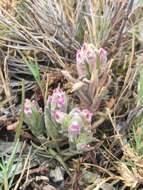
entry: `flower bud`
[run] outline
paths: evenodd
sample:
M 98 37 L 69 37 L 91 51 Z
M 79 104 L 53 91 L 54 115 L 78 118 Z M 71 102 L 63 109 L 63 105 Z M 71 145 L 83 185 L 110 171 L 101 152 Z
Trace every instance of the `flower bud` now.
M 38 103 L 33 100 L 32 102 L 30 99 L 26 99 L 25 101 L 24 108 L 24 121 L 30 128 L 33 134 L 38 137 L 39 135 L 43 135 L 44 128 L 43 113 L 42 108 L 39 107 Z
M 90 44 L 84 43 L 81 48 L 81 49 L 77 51 L 76 58 L 76 63 L 78 75 L 80 78 L 85 77 L 89 79 L 90 79 L 91 76 L 93 71 L 94 70 L 98 67 L 99 63 L 106 63 L 107 61 L 107 51 L 101 47 L 98 51 L 93 44 Z M 98 58 L 99 56 L 99 60 Z
M 42 108 L 40 108 L 37 102 L 34 101 L 36 100 L 31 101 L 30 99 L 26 99 L 25 102 L 24 107 L 24 111 L 25 115 L 29 116 L 32 115 L 33 111 L 34 112 L 42 113 Z
M 62 123 L 67 115 L 67 114 L 62 112 L 58 110 L 55 110 L 52 115 L 53 115 L 53 118 L 57 123 L 62 124 Z
M 81 127 L 78 122 L 74 121 L 76 122 L 74 122 L 70 125 L 68 129 L 69 135 L 70 136 L 74 136 L 75 137 L 80 134 L 81 128 Z
M 68 120 L 70 120 L 67 122 L 68 126 L 68 134 L 69 142 L 72 148 L 79 150 L 84 149 L 81 147 L 87 147 L 88 143 L 91 142 L 92 139 L 91 126 L 92 113 L 89 110 L 85 109 L 81 110 L 78 108 L 74 108 L 69 114 Z
M 96 65 L 96 52 L 95 47 L 91 44 L 84 43 L 80 50 L 78 50 L 76 56 L 77 70 L 79 77 L 85 77 L 89 78 L 90 75 L 92 71 L 92 69 L 94 69 Z
M 52 95 L 48 97 L 47 104 L 49 107 L 51 112 L 54 112 L 55 110 L 59 110 L 63 112 L 66 112 L 67 110 L 67 97 L 64 91 L 61 90 L 63 89 L 57 88 L 53 91 L 53 94 Z
M 81 109 L 77 107 L 77 108 L 72 109 L 72 111 L 70 113 L 71 116 L 73 117 L 77 116 L 85 120 L 89 123 L 91 123 L 92 119 L 93 113 L 92 113 L 87 109 L 79 110 Z
M 31 101 L 28 99 L 26 99 L 25 102 L 24 107 L 24 111 L 25 115 L 30 116 L 32 113 Z
M 87 121 L 90 123 L 91 123 L 92 119 L 93 113 L 91 113 L 88 109 L 84 109 L 83 108 L 82 113 Z

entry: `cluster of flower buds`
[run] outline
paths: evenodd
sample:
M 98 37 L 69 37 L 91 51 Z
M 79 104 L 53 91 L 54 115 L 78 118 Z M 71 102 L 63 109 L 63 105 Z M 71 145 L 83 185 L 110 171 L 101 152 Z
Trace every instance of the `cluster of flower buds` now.
M 39 106 L 37 102 L 35 100 L 31 101 L 30 99 L 26 99 L 25 101 L 24 108 L 24 121 L 30 128 L 32 132 L 35 136 L 37 136 L 41 134 L 42 136 L 43 132 L 44 126 L 43 118 L 43 114 L 42 110 Z
M 85 109 L 81 110 L 82 109 L 76 108 L 72 109 L 68 114 L 67 109 L 67 107 L 68 103 L 66 94 L 65 93 L 62 89 L 58 88 L 54 90 L 52 95 L 48 97 L 47 104 L 46 103 L 44 114 L 43 113 L 37 102 L 26 99 L 24 107 L 24 119 L 25 123 L 29 126 L 33 134 L 38 137 L 43 134 L 44 134 L 45 130 L 45 125 L 46 127 L 48 135 L 46 136 L 51 135 L 51 137 L 67 137 L 71 148 L 74 149 L 82 151 L 87 149 L 92 139 L 91 126 L 92 114 L 89 110 Z M 43 118 L 43 114 L 45 117 L 45 124 L 44 126 Z
M 70 111 L 70 113 L 67 113 L 67 105 L 68 103 L 66 94 L 59 88 L 58 88 L 54 90 L 52 95 L 48 97 L 47 106 L 48 107 L 52 117 L 52 120 L 58 124 L 58 127 L 55 129 L 60 133 L 65 136 L 68 137 L 69 143 L 73 149 L 83 150 L 89 142 L 91 142 L 92 137 L 91 132 L 91 126 L 92 114 L 89 110 L 85 109 L 81 110 L 79 108 L 75 108 Z
M 90 79 L 91 74 L 93 70 L 97 67 L 97 62 L 99 62 L 99 64 L 103 64 L 107 62 L 107 51 L 104 49 L 102 48 L 98 49 L 97 50 L 93 44 L 90 44 L 84 43 L 81 48 L 81 49 L 77 51 L 76 56 L 77 70 L 79 77 L 85 77 L 89 79 Z
M 52 95 L 48 97 L 47 103 L 46 107 L 48 108 L 52 119 L 58 123 L 61 124 L 63 120 L 66 115 L 67 110 L 68 102 L 66 94 L 63 90 L 58 87 L 54 90 Z
M 68 136 L 69 142 L 71 146 L 71 147 L 75 147 L 76 149 L 81 151 L 85 150 L 90 146 L 88 145 L 92 140 L 91 123 L 92 117 L 92 113 L 88 110 L 87 109 L 81 110 L 79 108 L 75 108 L 69 113 L 68 130 Z
M 25 101 L 24 108 L 24 113 L 27 117 L 31 117 L 32 113 L 37 112 L 41 114 L 42 112 L 42 108 L 40 108 L 37 102 L 34 101 L 36 100 L 31 101 L 30 99 L 26 99 Z
M 58 87 L 59 88 L 57 88 L 54 90 L 52 95 L 48 97 L 47 104 L 49 108 L 51 111 L 52 112 L 54 112 L 56 110 L 63 111 L 61 112 L 66 112 L 67 110 L 67 103 L 68 105 L 67 97 L 64 91 Z

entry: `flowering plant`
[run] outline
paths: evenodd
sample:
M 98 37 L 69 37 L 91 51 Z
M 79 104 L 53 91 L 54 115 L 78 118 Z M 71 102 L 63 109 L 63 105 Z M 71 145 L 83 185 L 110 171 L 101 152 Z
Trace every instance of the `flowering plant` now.
M 46 130 L 46 135 L 47 137 L 55 139 L 60 138 L 68 138 L 68 141 L 71 149 L 76 150 L 84 151 L 85 149 L 86 151 L 89 146 L 89 144 L 92 140 L 91 123 L 92 118 L 92 114 L 89 110 L 85 109 L 82 110 L 78 108 L 73 108 L 69 113 L 68 110 L 68 100 L 66 94 L 62 89 L 58 88 L 56 88 L 51 96 L 49 96 L 43 113 L 41 109 L 35 101 L 31 101 L 27 99 L 26 98 L 24 109 L 24 120 L 26 124 L 30 127 L 33 134 L 38 137 L 42 134 L 44 135 L 44 134 Z M 45 123 L 43 122 L 43 118 L 45 119 Z
M 37 102 L 33 100 L 34 101 L 32 101 L 28 99 L 25 100 L 24 109 L 24 121 L 30 128 L 32 132 L 35 136 L 39 136 L 39 139 L 41 135 L 42 136 L 45 130 L 44 124 L 43 113 L 42 108 L 40 108 Z
M 101 48 L 99 50 L 95 48 L 93 44 L 90 44 L 84 43 L 80 50 L 77 51 L 76 55 L 77 71 L 80 78 L 82 77 L 86 77 L 86 78 L 90 79 L 93 71 L 98 67 L 99 67 L 99 64 L 105 64 L 107 61 L 107 51 L 105 49 Z
M 101 103 L 101 101 L 105 99 L 105 95 L 107 94 L 108 89 L 111 79 L 110 74 L 110 70 L 112 62 L 113 61 L 107 61 L 107 52 L 104 48 L 100 48 L 98 49 L 92 44 L 84 43 L 81 48 L 77 50 L 76 57 L 76 65 L 78 77 L 77 79 L 73 78 L 69 72 L 64 70 L 63 69 L 62 73 L 64 76 L 69 82 L 73 84 L 72 87 L 72 92 L 74 92 L 79 98 L 85 107 L 90 107 L 93 112 L 95 112 L 99 107 Z
M 78 108 L 74 108 L 69 114 L 69 118 L 67 123 L 68 133 L 68 135 L 69 141 L 72 147 L 76 146 L 76 149 L 79 150 L 85 150 L 89 142 L 90 143 L 92 139 L 91 124 L 92 114 L 89 110 L 83 109 L 85 110 L 81 110 Z

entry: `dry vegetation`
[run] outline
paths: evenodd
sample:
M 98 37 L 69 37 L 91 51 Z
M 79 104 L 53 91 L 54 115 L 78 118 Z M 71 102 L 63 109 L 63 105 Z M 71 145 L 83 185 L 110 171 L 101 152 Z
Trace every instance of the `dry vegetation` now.
M 0 3 L 0 118 L 0 189 L 9 190 L 32 190 L 55 190 L 73 190 L 141 190 L 143 186 L 143 122 L 142 118 L 143 114 L 143 70 L 142 66 L 143 46 L 143 35 L 142 31 L 143 23 L 143 0 L 126 0 L 122 1 L 102 0 L 12 0 L 1 0 Z M 47 136 L 43 135 L 40 129 L 34 123 L 35 129 L 27 125 L 24 119 L 24 103 L 26 98 L 33 99 L 38 103 L 43 110 L 48 96 L 52 94 L 53 90 L 59 86 L 65 91 L 69 98 L 69 103 L 70 109 L 77 105 L 82 109 L 88 108 L 93 114 L 91 129 L 94 137 L 90 144 L 90 148 L 84 152 L 77 151 L 70 151 L 68 148 L 68 142 L 66 138 Z M 107 50 L 107 63 L 100 66 L 100 72 L 93 72 L 90 80 L 82 80 L 78 74 L 76 68 L 76 53 L 81 47 L 84 42 L 93 44 L 95 48 L 99 49 L 101 47 Z M 52 130 L 52 125 L 46 117 L 45 122 L 49 127 L 48 130 Z M 36 120 L 39 116 L 35 116 Z

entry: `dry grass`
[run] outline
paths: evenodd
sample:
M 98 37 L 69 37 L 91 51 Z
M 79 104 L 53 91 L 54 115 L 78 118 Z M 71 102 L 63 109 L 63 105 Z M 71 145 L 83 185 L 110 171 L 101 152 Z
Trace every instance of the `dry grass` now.
M 75 66 L 75 54 L 77 49 L 82 45 L 83 41 L 93 43 L 97 48 L 102 47 L 108 49 L 108 65 L 100 75 L 101 77 L 95 89 L 93 84 L 90 84 L 88 95 L 83 92 L 84 96 L 79 96 L 80 102 L 77 98 L 77 90 L 69 94 L 73 102 L 86 106 L 92 103 L 92 108 L 95 118 L 93 124 L 93 130 L 95 129 L 96 142 L 93 142 L 93 149 L 85 154 L 73 157 L 71 155 L 63 156 L 64 159 L 74 177 L 73 178 L 67 178 L 68 182 L 63 182 L 66 189 L 71 188 L 76 190 L 83 189 L 87 190 L 110 189 L 122 189 L 141 190 L 143 181 L 142 176 L 142 153 L 140 153 L 137 144 L 142 130 L 141 123 L 135 120 L 141 105 L 137 104 L 138 91 L 137 88 L 139 69 L 142 62 L 142 33 L 141 29 L 143 17 L 141 13 L 143 4 L 133 5 L 134 0 L 124 1 L 99 0 L 97 1 L 91 0 L 87 1 L 81 0 L 72 1 L 68 0 L 34 0 L 36 1 L 23 0 L 23 1 L 1 2 L 0 15 L 0 44 L 1 48 L 0 79 L 0 98 L 2 97 L 0 104 L 0 123 L 5 121 L 5 110 L 8 109 L 14 119 L 17 114 L 14 106 L 15 101 L 15 97 L 19 97 L 21 88 L 21 80 L 25 79 L 25 90 L 27 95 L 39 96 L 40 92 L 35 80 L 21 56 L 21 52 L 25 58 L 30 60 L 34 63 L 38 63 L 41 76 L 41 82 L 46 95 L 48 87 L 50 92 L 59 83 L 69 92 L 72 85 L 78 82 Z M 24 176 L 25 167 L 17 183 L 21 185 L 23 179 L 27 187 L 34 184 L 37 189 L 36 182 L 29 173 L 31 171 L 30 164 L 28 158 L 25 163 L 30 165 L 27 171 L 27 177 Z M 43 154 L 44 162 L 51 156 L 49 152 L 44 154 L 43 147 L 36 147 L 36 152 L 40 151 L 39 155 Z M 103 86 L 108 91 L 107 96 L 104 100 L 100 101 Z M 91 95 L 89 99 L 95 102 L 86 102 L 87 98 Z M 22 135 L 27 138 L 28 134 L 23 131 Z M 53 162 L 47 164 L 50 169 Z M 109 85 L 107 81 L 109 78 L 111 79 Z M 106 82 L 106 85 L 102 82 L 103 78 Z M 76 88 L 83 85 L 79 83 Z M 135 132 L 132 131 L 135 124 Z M 27 179 L 29 174 L 31 181 Z M 44 183 L 44 179 L 41 179 L 41 183 Z M 38 155 L 39 162 L 42 163 Z M 140 111 L 141 116 L 143 111 Z M 17 190 L 18 184 L 15 188 Z

